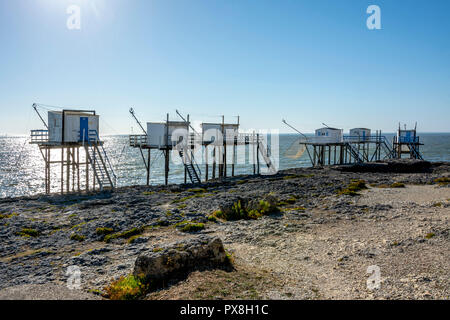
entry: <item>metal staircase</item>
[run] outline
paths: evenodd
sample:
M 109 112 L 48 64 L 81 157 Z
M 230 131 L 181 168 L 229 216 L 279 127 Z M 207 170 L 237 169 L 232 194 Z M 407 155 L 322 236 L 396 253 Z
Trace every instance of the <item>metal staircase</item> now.
M 109 188 L 113 189 L 116 185 L 117 178 L 114 172 L 110 161 L 100 141 L 98 134 L 96 130 L 89 130 L 87 144 L 84 145 L 89 163 L 93 171 L 97 181 L 99 185 L 99 190 L 104 190 L 105 188 Z
M 345 143 L 348 148 L 349 149 L 352 156 L 356 161 L 356 162 L 361 163 L 363 162 L 363 160 L 360 155 L 357 149 L 354 148 L 351 143 L 347 142 L 348 143 Z
M 179 149 L 179 154 L 183 162 L 184 166 L 188 173 L 190 179 L 192 183 L 197 184 L 201 183 L 200 177 L 201 173 L 199 166 L 194 162 L 194 157 L 192 151 L 190 153 L 188 152 L 185 153 L 183 149 Z
M 385 160 L 386 158 L 390 159 L 395 158 L 395 151 L 389 147 L 388 142 L 387 144 L 387 140 L 384 136 L 381 141 L 381 145 L 384 149 L 385 155 Z
M 410 150 L 410 154 L 411 154 L 413 158 L 417 159 L 424 160 L 421 154 L 416 148 L 414 144 L 410 143 L 408 143 L 408 146 Z

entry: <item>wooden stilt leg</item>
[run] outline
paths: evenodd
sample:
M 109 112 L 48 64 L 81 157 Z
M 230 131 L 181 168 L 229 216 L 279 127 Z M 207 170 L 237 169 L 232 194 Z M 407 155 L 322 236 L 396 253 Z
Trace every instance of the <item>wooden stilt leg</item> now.
M 150 182 L 150 169 L 151 153 L 151 149 L 148 149 L 148 153 L 147 166 L 147 176 L 146 185 L 149 186 Z
M 80 164 L 79 153 L 80 149 L 78 146 L 77 151 L 77 189 L 79 193 L 80 191 Z
M 205 148 L 205 176 L 205 181 L 208 181 L 208 173 L 209 169 L 208 158 L 208 150 L 206 145 Z
M 216 173 L 216 146 L 213 146 L 213 163 L 212 174 L 212 178 L 215 179 Z
M 165 154 L 165 185 L 168 185 L 169 166 L 169 150 L 167 147 Z
M 61 194 L 65 193 L 64 192 L 64 148 L 61 148 Z

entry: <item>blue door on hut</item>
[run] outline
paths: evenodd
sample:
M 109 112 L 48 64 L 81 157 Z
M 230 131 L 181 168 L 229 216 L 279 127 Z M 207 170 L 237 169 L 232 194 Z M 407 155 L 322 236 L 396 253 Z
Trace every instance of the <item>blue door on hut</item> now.
M 406 137 L 405 141 L 406 140 L 405 142 L 410 143 L 412 142 L 411 133 L 412 132 L 408 131 L 406 133 Z
M 89 117 L 80 117 L 80 142 L 88 142 L 89 137 L 88 118 Z

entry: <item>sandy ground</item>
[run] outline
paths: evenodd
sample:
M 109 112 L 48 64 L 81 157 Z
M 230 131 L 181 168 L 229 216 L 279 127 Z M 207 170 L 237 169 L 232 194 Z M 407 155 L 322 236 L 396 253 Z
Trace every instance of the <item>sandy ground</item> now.
M 244 228 L 232 228 L 213 232 L 225 239 L 235 231 L 243 241 L 234 241 L 225 245 L 233 254 L 238 270 L 251 270 L 252 276 L 259 275 L 258 281 L 247 275 L 243 277 L 242 272 L 232 279 L 224 279 L 221 273 L 205 274 L 193 273 L 186 281 L 150 296 L 157 299 L 228 298 L 231 293 L 220 295 L 224 289 L 223 283 L 234 283 L 235 290 L 246 281 L 251 282 L 258 293 L 257 298 L 274 299 L 448 299 L 450 294 L 450 240 L 449 236 L 450 216 L 450 189 L 430 185 L 422 186 L 409 185 L 405 188 L 394 189 L 371 188 L 355 199 L 355 205 L 377 206 L 381 204 L 393 207 L 375 215 L 332 220 L 319 218 L 335 215 L 331 210 L 315 210 L 313 214 L 320 223 L 309 223 L 286 214 L 274 222 L 269 217 L 263 227 L 267 231 L 264 237 L 256 239 L 256 243 L 249 241 L 259 227 L 248 225 Z M 379 288 L 369 288 L 367 282 L 372 273 L 367 270 L 370 266 L 379 267 L 380 275 Z M 278 232 L 278 228 L 269 226 L 296 226 L 289 232 Z M 213 287 L 202 296 L 196 288 Z M 323 199 L 326 204 L 331 199 Z
M 244 243 L 231 245 L 239 262 L 257 268 L 263 266 L 281 279 L 285 279 L 282 290 L 273 290 L 266 293 L 267 298 L 278 299 L 307 299 L 312 298 L 335 299 L 399 298 L 416 299 L 427 298 L 448 299 L 450 292 L 450 244 L 449 237 L 450 207 L 432 207 L 437 203 L 448 203 L 450 199 L 450 189 L 433 186 L 407 186 L 406 188 L 392 189 L 370 188 L 357 200 L 355 204 L 374 205 L 385 204 L 393 207 L 374 219 L 362 217 L 317 224 L 299 232 L 272 236 L 265 239 L 263 245 L 249 245 Z M 367 285 L 368 274 L 367 268 L 374 265 L 380 267 L 381 281 L 379 290 L 368 290 Z M 329 215 L 333 212 L 318 212 L 317 214 Z M 433 237 L 427 239 L 428 234 Z

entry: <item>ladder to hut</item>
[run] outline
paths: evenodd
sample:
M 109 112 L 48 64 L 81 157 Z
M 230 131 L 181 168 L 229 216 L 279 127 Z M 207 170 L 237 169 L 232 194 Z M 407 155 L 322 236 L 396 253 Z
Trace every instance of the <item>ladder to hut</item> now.
M 389 146 L 385 137 L 382 137 L 381 141 L 381 145 L 384 149 L 385 153 L 385 159 L 387 158 L 391 159 L 395 157 L 395 151 L 389 147 Z
M 110 161 L 104 149 L 102 144 L 99 143 L 100 139 L 96 130 L 89 130 L 87 142 L 84 146 L 86 151 L 87 159 L 93 171 L 100 190 L 104 190 L 105 188 L 109 188 L 113 189 L 116 184 L 117 178 L 114 172 Z
M 361 163 L 364 162 L 364 161 L 359 152 L 350 142 L 346 142 L 345 144 L 350 152 L 350 153 L 353 158 L 357 163 Z
M 413 143 L 408 143 L 407 145 L 410 151 L 411 157 L 412 158 L 417 159 L 424 160 L 422 155 L 421 154 Z
M 189 152 L 185 152 L 183 149 L 179 149 L 179 154 L 183 162 L 185 168 L 192 183 L 197 184 L 201 183 L 200 177 L 201 173 L 199 166 L 195 163 L 194 156 L 191 150 L 190 153 Z

